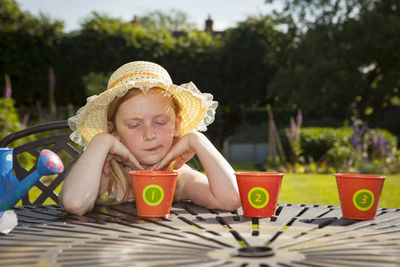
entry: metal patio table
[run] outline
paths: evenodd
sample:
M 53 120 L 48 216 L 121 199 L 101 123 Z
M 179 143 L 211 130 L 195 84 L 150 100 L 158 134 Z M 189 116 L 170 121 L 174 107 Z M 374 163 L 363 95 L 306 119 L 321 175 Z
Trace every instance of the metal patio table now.
M 27 206 L 15 208 L 19 222 L 17 227 L 7 235 L 0 236 L 0 266 L 287 266 L 400 266 L 400 209 L 379 209 L 375 220 L 363 221 L 344 219 L 339 206 L 296 204 L 279 204 L 274 218 L 254 218 L 242 216 L 242 209 L 232 212 L 206 209 L 188 202 L 174 202 L 169 218 L 146 218 L 136 216 L 135 203 L 129 202 L 115 206 L 98 206 L 84 216 L 69 215 L 59 206 Z

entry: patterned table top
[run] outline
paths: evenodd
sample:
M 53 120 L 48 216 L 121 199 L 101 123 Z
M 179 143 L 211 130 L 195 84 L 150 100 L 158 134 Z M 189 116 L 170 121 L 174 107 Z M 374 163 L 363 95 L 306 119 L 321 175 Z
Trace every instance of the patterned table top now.
M 126 203 L 116 206 L 97 206 L 93 211 L 83 216 L 70 215 L 58 206 L 37 206 L 15 207 L 19 223 L 11 233 L 0 237 L 0 266 L 177 266 L 400 266 L 400 209 L 379 209 L 375 220 L 363 221 L 344 219 L 338 206 L 287 204 L 279 204 L 274 218 L 254 218 L 242 216 L 242 209 L 232 212 L 205 209 L 191 203 L 179 202 L 174 203 L 169 218 L 145 218 L 136 216 L 135 203 Z

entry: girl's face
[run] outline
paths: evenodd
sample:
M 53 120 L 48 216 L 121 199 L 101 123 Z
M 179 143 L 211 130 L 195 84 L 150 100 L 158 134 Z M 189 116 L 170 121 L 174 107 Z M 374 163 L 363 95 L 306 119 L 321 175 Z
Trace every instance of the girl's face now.
M 179 137 L 179 133 L 180 117 L 177 117 L 172 106 L 171 99 L 155 91 L 151 91 L 147 94 L 141 93 L 130 98 L 121 104 L 118 109 L 115 118 L 115 126 L 113 132 L 143 166 L 150 166 L 159 162 L 169 151 L 173 145 L 174 137 Z

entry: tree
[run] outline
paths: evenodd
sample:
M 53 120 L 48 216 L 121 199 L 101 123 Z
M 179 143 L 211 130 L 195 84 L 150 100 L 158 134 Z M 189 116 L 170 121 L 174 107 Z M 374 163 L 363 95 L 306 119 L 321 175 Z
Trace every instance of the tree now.
M 11 78 L 13 85 L 13 97 L 18 100 L 17 104 L 23 104 L 34 103 L 39 97 L 48 102 L 48 73 L 49 67 L 55 65 L 55 48 L 61 37 L 63 28 L 63 22 L 57 20 L 53 20 L 41 13 L 37 19 L 27 12 L 22 12 L 15 1 L 9 0 L 0 0 L 0 52 L 0 81 L 4 84 L 2 77 L 7 73 Z
M 282 10 L 275 12 L 281 20 L 289 24 L 289 27 L 300 29 L 304 32 L 322 25 L 332 25 L 341 24 L 350 19 L 357 18 L 361 10 L 369 9 L 373 8 L 375 4 L 381 2 L 381 0 L 301 0 L 279 0 L 278 2 L 283 6 Z M 265 3 L 272 3 L 278 0 L 265 0 Z
M 146 28 L 150 28 L 160 30 L 166 29 L 172 32 L 179 31 L 189 31 L 195 29 L 194 23 L 188 21 L 187 15 L 183 11 L 172 9 L 166 12 L 158 10 L 151 11 L 146 14 L 139 16 L 135 16 L 134 21 Z
M 271 17 L 265 16 L 258 17 L 250 17 L 245 21 L 239 23 L 237 27 L 230 29 L 223 41 L 223 45 L 220 60 L 223 65 L 221 78 L 224 84 L 219 93 L 223 103 L 235 106 L 239 105 L 250 106 L 263 106 L 272 100 L 267 95 L 268 85 L 274 76 L 278 66 L 285 63 L 287 50 L 288 50 L 292 41 L 290 36 L 277 28 L 277 25 Z
M 280 67 L 270 86 L 269 96 L 279 96 L 281 103 L 296 105 L 307 113 L 317 112 L 320 114 L 329 113 L 331 108 L 352 108 L 359 117 L 366 119 L 371 118 L 389 105 L 392 97 L 396 95 L 396 88 L 400 86 L 399 57 L 397 51 L 400 44 L 400 37 L 398 33 L 400 29 L 400 1 L 349 1 L 321 1 L 286 1 L 287 6 L 281 17 L 285 15 L 289 16 L 290 11 L 300 10 L 298 16 L 303 26 L 297 26 L 304 31 L 297 31 L 298 38 L 297 47 L 290 55 L 290 64 Z M 317 16 L 310 19 L 314 24 L 306 20 L 311 18 L 306 16 L 306 10 Z

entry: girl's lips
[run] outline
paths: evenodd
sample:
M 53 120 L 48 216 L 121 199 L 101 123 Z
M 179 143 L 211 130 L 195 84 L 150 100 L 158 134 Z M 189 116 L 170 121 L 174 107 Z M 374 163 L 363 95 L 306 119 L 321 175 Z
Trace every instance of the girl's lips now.
M 155 147 L 151 147 L 153 148 L 146 149 L 146 151 L 151 152 L 157 151 L 160 147 L 161 149 L 161 146 L 157 146 Z

